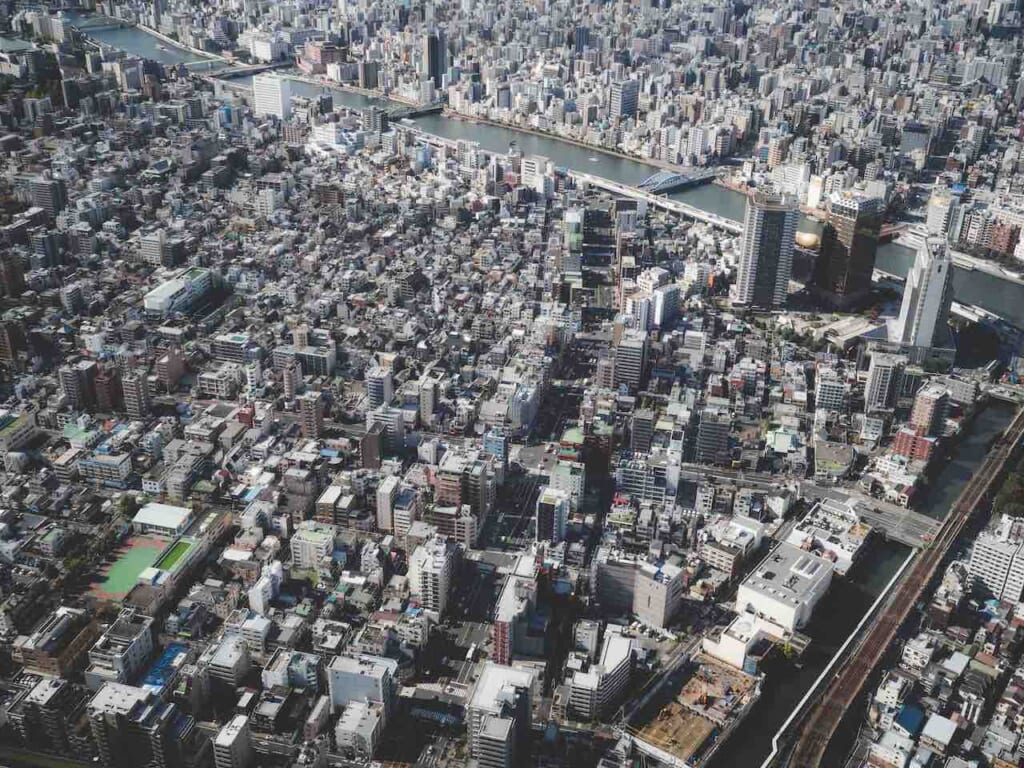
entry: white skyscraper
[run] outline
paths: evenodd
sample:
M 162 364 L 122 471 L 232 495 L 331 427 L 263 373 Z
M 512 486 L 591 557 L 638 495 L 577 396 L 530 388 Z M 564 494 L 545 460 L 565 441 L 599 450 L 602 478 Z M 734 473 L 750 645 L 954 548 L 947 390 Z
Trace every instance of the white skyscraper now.
M 253 80 L 254 103 L 253 108 L 254 114 L 258 117 L 273 115 L 283 120 L 288 119 L 291 114 L 291 81 L 273 74 L 257 74 Z
M 794 199 L 770 190 L 759 190 L 747 201 L 744 222 L 744 229 L 738 257 L 738 276 L 735 299 L 738 304 L 765 307 L 781 306 L 785 301 L 792 270 L 792 261 L 798 214 Z
M 414 597 L 418 599 L 423 608 L 439 617 L 444 615 L 448 600 L 453 575 L 456 547 L 439 536 L 426 541 L 415 549 L 409 560 L 408 572 L 410 591 Z
M 394 524 L 394 506 L 399 487 L 399 480 L 395 475 L 390 475 L 381 481 L 378 486 L 376 495 L 377 509 L 377 530 L 389 532 L 393 530 Z
M 969 573 L 977 586 L 999 599 L 1014 603 L 1020 600 L 1024 585 L 1024 525 L 1019 518 L 1001 517 L 987 530 L 982 532 L 975 541 L 968 564 Z
M 929 237 L 922 244 L 917 253 L 914 265 L 908 274 L 896 331 L 900 342 L 923 347 L 950 346 L 947 323 L 952 297 L 952 285 L 953 263 L 941 238 Z
M 949 190 L 937 190 L 932 193 L 928 203 L 927 210 L 926 227 L 929 235 L 945 236 L 949 229 L 953 214 L 956 208 L 957 200 Z

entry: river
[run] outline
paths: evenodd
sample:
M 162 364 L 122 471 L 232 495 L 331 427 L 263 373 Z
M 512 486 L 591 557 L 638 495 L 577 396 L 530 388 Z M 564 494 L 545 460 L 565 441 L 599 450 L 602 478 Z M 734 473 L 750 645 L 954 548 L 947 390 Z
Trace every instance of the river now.
M 649 164 L 585 148 L 550 137 L 546 137 L 491 125 L 482 125 L 435 114 L 417 118 L 416 123 L 425 131 L 453 140 L 464 139 L 478 142 L 483 149 L 495 152 L 505 152 L 513 142 L 524 154 L 536 154 L 548 157 L 558 166 L 589 173 L 622 183 L 635 185 L 659 170 Z M 1000 316 L 1019 327 L 1024 327 L 1024 286 L 979 270 L 971 271 L 957 267 L 954 276 L 954 297 L 960 302 L 979 306 Z M 158 47 L 161 42 L 141 29 L 131 27 L 98 30 L 89 34 L 95 39 L 133 54 L 168 64 L 203 61 L 203 56 L 171 46 Z M 672 194 L 671 197 L 716 214 L 739 221 L 743 218 L 745 199 L 742 194 L 713 184 L 707 184 Z M 880 270 L 904 277 L 913 263 L 914 252 L 906 247 L 890 243 L 879 247 L 876 264 Z M 359 109 L 374 104 L 381 104 L 383 100 L 345 90 L 331 89 L 336 105 Z M 321 91 L 320 87 L 297 81 L 292 84 L 295 93 L 312 96 Z M 806 217 L 801 217 L 800 229 L 804 231 L 820 231 L 820 224 Z M 232 79 L 234 83 L 251 86 L 251 76 Z M 67 13 L 69 19 L 82 18 L 81 14 Z

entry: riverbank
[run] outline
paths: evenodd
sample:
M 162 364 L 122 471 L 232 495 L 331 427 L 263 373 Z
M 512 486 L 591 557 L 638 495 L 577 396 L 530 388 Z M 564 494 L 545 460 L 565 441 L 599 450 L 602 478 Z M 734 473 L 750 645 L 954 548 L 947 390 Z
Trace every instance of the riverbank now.
M 185 44 L 160 32 L 154 28 L 138 23 L 134 27 L 155 38 L 176 48 L 205 58 L 210 61 L 221 61 L 227 64 L 232 64 L 231 60 L 224 57 L 201 50 Z
M 364 97 L 411 107 L 421 106 L 417 101 L 390 94 L 386 95 L 378 89 L 368 89 L 346 83 L 341 83 L 323 78 L 300 74 L 293 70 L 279 73 L 279 76 L 301 83 L 360 95 Z
M 719 176 L 714 179 L 712 183 L 748 198 L 753 195 L 754 189 L 744 184 L 736 182 L 726 176 Z M 798 206 L 801 213 L 815 221 L 820 221 L 824 213 L 822 210 L 804 205 Z
M 1024 286 L 1024 279 L 1021 274 L 1011 271 L 989 260 L 974 257 L 966 253 L 950 249 L 951 258 L 955 266 L 965 271 L 972 271 L 979 270 L 998 278 Z M 923 242 L 923 234 L 919 231 L 906 231 L 894 238 L 893 242 L 916 252 Z
M 650 165 L 655 170 L 666 170 L 685 175 L 694 169 L 689 166 L 683 166 L 656 159 L 637 156 L 575 139 L 551 132 L 476 116 L 466 115 L 447 108 L 441 113 L 444 117 L 469 123 L 474 123 L 517 132 L 542 138 L 566 143 L 584 149 L 621 159 Z

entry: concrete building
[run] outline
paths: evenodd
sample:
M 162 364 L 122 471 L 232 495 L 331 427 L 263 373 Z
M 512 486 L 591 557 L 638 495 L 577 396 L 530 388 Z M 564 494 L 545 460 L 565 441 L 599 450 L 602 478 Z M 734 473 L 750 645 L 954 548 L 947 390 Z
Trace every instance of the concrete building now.
M 368 655 L 343 654 L 334 657 L 326 669 L 332 713 L 352 702 L 369 702 L 383 704 L 386 718 L 390 714 L 395 694 L 395 674 L 398 668 L 398 663 L 392 659 Z
M 281 120 L 286 120 L 291 116 L 292 108 L 291 81 L 286 78 L 270 73 L 268 74 L 256 74 L 253 79 L 253 112 L 257 117 L 274 116 Z
M 153 618 L 126 610 L 108 627 L 88 652 L 90 666 L 86 672 L 86 681 L 90 688 L 97 690 L 106 682 L 132 683 L 152 656 L 154 645 L 152 628 Z
M 482 768 L 511 768 L 526 763 L 529 733 L 531 725 L 533 689 L 536 681 L 533 671 L 525 667 L 500 665 L 489 661 L 484 664 L 470 698 L 466 720 L 471 754 Z
M 565 491 L 554 489 L 545 485 L 541 490 L 536 503 L 535 514 L 536 528 L 535 533 L 537 542 L 547 542 L 556 544 L 564 539 L 566 526 L 570 508 L 570 501 L 569 494 Z
M 255 764 L 255 756 L 253 752 L 249 723 L 249 718 L 243 714 L 237 714 L 219 730 L 213 741 L 214 760 L 216 768 L 245 768 Z
M 299 422 L 303 436 L 309 438 L 319 438 L 323 432 L 324 421 L 323 410 L 323 400 L 318 392 L 307 392 L 297 398 L 299 406 Z
M 894 407 L 900 384 L 901 375 L 906 363 L 906 358 L 902 356 L 878 352 L 873 352 L 870 363 L 864 397 L 865 413 L 890 410 Z
M 816 263 L 815 282 L 817 289 L 841 305 L 867 295 L 870 290 L 882 220 L 883 207 L 879 199 L 862 196 L 847 191 L 833 193 L 827 204 L 827 218 Z
M 398 497 L 400 481 L 397 476 L 390 475 L 384 478 L 378 486 L 376 493 L 376 512 L 377 530 L 384 532 L 392 532 L 394 528 L 394 519 L 395 503 Z
M 899 317 L 896 326 L 896 341 L 914 346 L 947 348 L 952 346 L 950 331 L 947 324 L 953 297 L 953 264 L 943 239 L 928 237 L 917 251 L 914 264 L 907 276 Z
M 736 610 L 740 613 L 752 613 L 773 623 L 786 632 L 793 632 L 803 627 L 810 619 L 816 605 L 826 592 L 831 582 L 833 567 L 830 561 L 783 542 L 739 585 L 736 601 Z
M 779 307 L 785 303 L 792 272 L 793 249 L 799 215 L 795 200 L 770 190 L 766 191 L 760 189 L 747 199 L 744 221 L 744 230 L 738 253 L 738 278 L 735 300 L 738 304 L 767 308 Z
M 608 627 L 598 661 L 585 671 L 575 671 L 570 681 L 569 709 L 576 719 L 584 721 L 603 719 L 615 711 L 625 694 L 629 684 L 633 660 L 633 640 Z
M 325 558 L 329 558 L 333 552 L 336 530 L 334 526 L 311 520 L 301 522 L 291 539 L 290 546 L 292 558 L 292 565 L 293 569 L 306 570 L 316 568 Z
M 421 543 L 409 558 L 408 570 L 410 593 L 429 612 L 436 618 L 442 617 L 446 610 L 456 565 L 457 547 L 438 536 Z
M 634 588 L 633 611 L 638 621 L 650 627 L 665 629 L 672 623 L 681 605 L 684 589 L 682 568 L 671 563 L 659 561 L 639 563 Z
M 975 584 L 985 592 L 994 595 L 997 599 L 1018 602 L 1024 592 L 1024 520 L 1007 516 L 1002 516 L 977 537 L 972 548 L 968 564 L 968 571 Z
M 633 390 L 642 388 L 645 383 L 649 341 L 646 331 L 636 330 L 626 330 L 623 334 L 616 348 L 614 368 L 614 381 L 616 386 L 624 385 Z

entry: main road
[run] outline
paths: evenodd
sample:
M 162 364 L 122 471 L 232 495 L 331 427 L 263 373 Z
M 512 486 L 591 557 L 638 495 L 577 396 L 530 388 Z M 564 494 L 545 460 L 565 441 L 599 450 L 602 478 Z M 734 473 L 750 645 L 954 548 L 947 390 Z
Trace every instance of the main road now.
M 999 440 L 992 447 L 978 471 L 966 485 L 944 521 L 931 547 L 922 552 L 908 570 L 907 574 L 847 660 L 822 690 L 816 703 L 803 719 L 801 729 L 789 760 L 778 762 L 794 768 L 817 768 L 821 765 L 826 749 L 847 711 L 859 695 L 862 687 L 894 640 L 899 629 L 936 574 L 938 569 L 976 511 L 989 498 L 1024 436 L 1024 410 L 1020 410 Z M 779 755 L 773 755 L 765 764 L 770 766 Z

